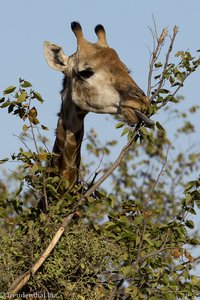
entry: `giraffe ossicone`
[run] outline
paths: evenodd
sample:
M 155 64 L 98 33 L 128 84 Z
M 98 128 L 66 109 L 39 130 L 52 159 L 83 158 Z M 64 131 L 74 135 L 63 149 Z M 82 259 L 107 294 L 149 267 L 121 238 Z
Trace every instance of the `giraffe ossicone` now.
M 98 40 L 94 45 L 85 39 L 80 23 L 72 22 L 71 27 L 74 34 L 77 40 L 77 51 L 73 54 L 67 57 L 61 47 L 46 41 L 44 44 L 44 52 L 46 60 L 50 67 L 63 73 L 65 77 L 64 82 L 63 89 L 61 93 L 62 103 L 58 123 L 55 142 L 53 151 L 59 155 L 55 158 L 54 162 L 60 173 L 64 175 L 69 181 L 71 187 L 77 182 L 80 160 L 80 149 L 83 136 L 84 118 L 87 113 L 91 112 L 105 114 L 118 114 L 122 115 L 126 123 L 133 125 L 139 122 L 143 113 L 149 110 L 149 100 L 131 77 L 127 68 L 120 59 L 116 51 L 108 46 L 105 29 L 102 25 L 96 25 L 95 30 Z

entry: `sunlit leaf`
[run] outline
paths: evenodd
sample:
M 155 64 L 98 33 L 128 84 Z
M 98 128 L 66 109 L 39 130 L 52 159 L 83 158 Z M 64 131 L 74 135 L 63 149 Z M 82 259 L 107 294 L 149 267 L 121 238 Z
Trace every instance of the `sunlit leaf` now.
M 162 131 L 166 131 L 165 130 L 161 124 L 157 121 L 156 124 L 156 128 L 157 126 L 158 130 Z
M 124 123 L 120 122 L 119 124 L 118 122 L 115 126 L 115 128 L 118 128 L 116 129 L 123 127 L 124 125 Z
M 122 132 L 121 135 L 121 137 L 127 134 L 130 130 L 127 126 Z
M 29 127 L 25 124 L 24 124 L 22 128 L 23 131 L 27 131 Z
M 36 92 L 33 91 L 33 97 L 39 101 L 41 103 L 45 102 L 44 101 L 40 93 Z
M 4 95 L 5 95 L 9 94 L 15 91 L 16 87 L 14 86 L 9 86 L 3 91 Z
M 27 96 L 27 92 L 22 92 L 19 96 L 17 102 L 20 103 L 24 102 L 26 100 Z
M 191 220 L 186 220 L 185 224 L 188 228 L 193 229 L 194 227 L 194 222 Z
M 41 125 L 41 128 L 44 130 L 49 131 L 48 127 L 47 127 L 43 125 Z
M 32 84 L 30 82 L 23 80 L 22 79 L 20 83 L 21 87 L 25 88 L 32 87 Z

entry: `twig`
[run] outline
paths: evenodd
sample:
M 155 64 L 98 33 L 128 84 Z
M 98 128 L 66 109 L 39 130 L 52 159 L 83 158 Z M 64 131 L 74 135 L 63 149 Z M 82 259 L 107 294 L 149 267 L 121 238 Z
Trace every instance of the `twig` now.
M 179 90 L 183 85 L 184 81 L 188 78 L 187 77 L 194 71 L 192 70 L 187 73 L 186 74 L 181 81 L 179 85 L 171 95 L 171 96 L 168 97 L 167 100 L 163 101 L 159 107 L 158 105 L 158 109 L 159 109 L 163 107 L 176 95 Z
M 48 201 L 47 194 L 45 186 L 43 186 L 44 200 L 45 207 L 44 210 L 47 211 L 48 211 Z M 44 181 L 43 182 L 44 184 Z
M 62 224 L 56 232 L 50 243 L 44 251 L 38 260 L 33 265 L 30 269 L 16 279 L 11 286 L 8 291 L 8 295 L 13 295 L 20 291 L 23 287 L 28 281 L 36 272 L 41 266 L 53 250 L 63 234 L 66 228 L 70 223 L 73 218 L 76 214 L 78 210 L 83 204 L 86 200 L 86 197 L 90 196 L 109 176 L 117 167 L 121 162 L 124 157 L 130 148 L 132 144 L 136 139 L 138 130 L 139 130 L 140 126 L 141 125 L 137 125 L 134 131 L 133 137 L 129 140 L 120 153 L 117 159 L 114 163 L 103 175 L 80 199 L 76 205 L 74 205 L 73 209 L 69 215 L 65 217 Z
M 147 96 L 149 99 L 151 91 L 151 85 L 153 70 L 154 65 L 156 60 L 157 60 L 159 53 L 167 34 L 167 30 L 168 29 L 164 28 L 159 38 L 157 38 L 157 33 L 156 31 L 156 36 L 155 38 L 152 31 L 153 39 L 154 41 L 156 37 L 157 42 L 157 46 L 153 48 L 155 49 L 154 50 L 151 56 L 151 59 L 149 68 L 148 81 Z M 150 103 L 152 101 L 150 97 Z
M 99 171 L 97 167 L 96 171 L 95 172 L 93 177 L 92 180 L 89 185 L 88 188 L 89 188 L 94 185 L 93 185 L 97 176 L 101 173 L 101 169 Z M 98 171 L 97 170 L 98 170 Z
M 167 52 L 164 67 L 162 73 L 162 74 L 157 90 L 156 88 L 156 92 L 150 97 L 150 102 L 152 102 L 155 97 L 159 94 L 160 90 L 161 89 L 165 79 L 166 72 L 168 65 L 170 54 L 173 48 L 173 46 L 176 36 L 178 32 L 178 27 L 176 26 L 174 26 L 173 32 L 173 36 L 172 36 L 170 45 Z M 165 38 L 167 33 L 165 32 L 163 32 L 167 29 L 164 29 L 163 31 L 159 40 L 164 41 Z M 158 41 L 158 45 L 160 44 Z M 163 34 L 163 38 L 162 36 Z

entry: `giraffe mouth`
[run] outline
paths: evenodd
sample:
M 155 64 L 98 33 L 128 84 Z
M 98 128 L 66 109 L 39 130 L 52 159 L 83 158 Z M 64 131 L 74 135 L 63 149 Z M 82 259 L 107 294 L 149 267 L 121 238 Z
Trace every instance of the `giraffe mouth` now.
M 136 107 L 127 106 L 123 105 L 122 110 L 121 112 L 124 117 L 125 121 L 131 126 L 135 124 L 143 122 L 145 124 L 150 127 L 152 127 L 155 123 L 154 121 L 150 119 L 147 115 L 147 111 L 145 110 L 143 110 L 143 111 Z
M 122 104 L 122 114 L 124 117 L 126 122 L 131 126 L 135 124 L 143 122 L 145 124 L 150 127 L 151 127 L 155 124 L 153 120 L 150 119 L 148 115 L 149 113 L 149 107 L 150 105 L 149 100 L 146 96 L 138 97 L 140 96 L 135 96 L 134 99 L 124 101 Z

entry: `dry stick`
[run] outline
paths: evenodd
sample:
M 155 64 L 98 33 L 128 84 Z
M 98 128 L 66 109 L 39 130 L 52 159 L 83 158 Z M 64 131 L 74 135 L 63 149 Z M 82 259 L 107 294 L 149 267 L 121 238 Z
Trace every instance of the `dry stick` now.
M 157 59 L 159 55 L 160 50 L 163 43 L 167 34 L 167 30 L 168 29 L 164 28 L 159 38 L 155 37 L 154 36 L 152 32 L 153 38 L 154 40 L 157 39 L 157 45 L 152 54 L 151 55 L 152 58 L 151 59 L 149 67 L 148 82 L 147 95 L 148 99 L 150 97 L 151 87 L 152 77 L 154 64 Z
M 173 48 L 173 46 L 176 36 L 178 32 L 178 27 L 176 26 L 174 26 L 173 33 L 173 35 L 171 39 L 171 42 L 166 55 L 165 63 L 162 74 L 160 81 L 160 82 L 156 91 L 150 98 L 150 102 L 158 95 L 165 79 L 165 76 L 169 60 L 170 54 Z M 160 37 L 158 43 L 158 45 L 162 45 L 166 36 L 166 32 L 164 32 L 165 29 L 164 29 Z
M 137 134 L 140 127 L 140 125 L 139 125 L 135 128 L 133 136 L 127 143 L 122 150 L 117 159 L 114 163 L 103 175 L 80 199 L 71 212 L 67 217 L 65 217 L 62 224 L 56 232 L 53 237 L 50 243 L 44 251 L 38 260 L 34 263 L 30 269 L 16 279 L 13 283 L 8 291 L 8 295 L 13 295 L 18 293 L 28 281 L 36 272 L 41 266 L 53 250 L 63 234 L 66 228 L 70 223 L 77 211 L 80 207 L 86 200 L 86 197 L 91 195 L 113 172 L 118 166 L 128 151 L 132 144 L 136 139 Z

